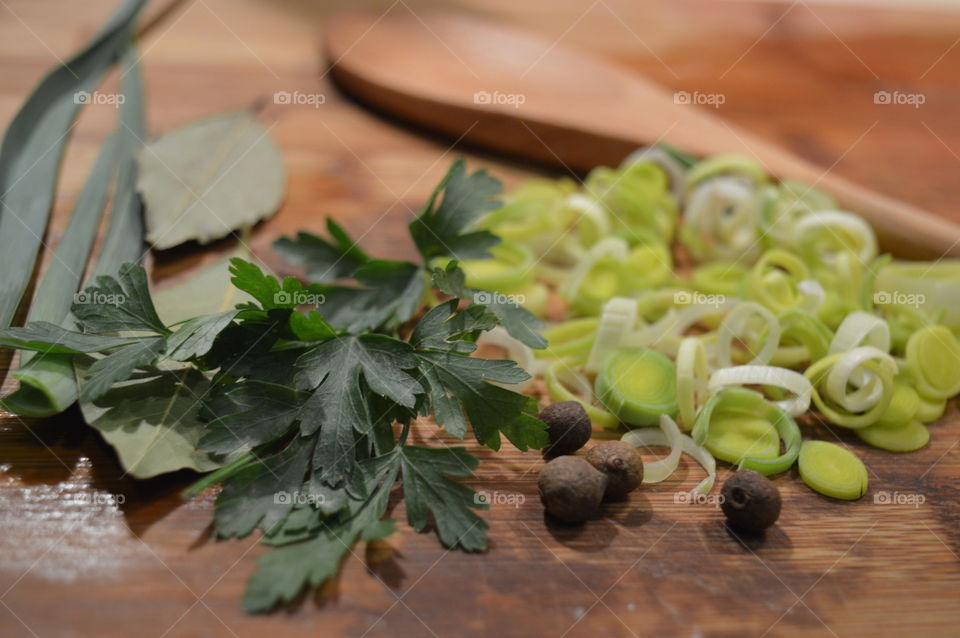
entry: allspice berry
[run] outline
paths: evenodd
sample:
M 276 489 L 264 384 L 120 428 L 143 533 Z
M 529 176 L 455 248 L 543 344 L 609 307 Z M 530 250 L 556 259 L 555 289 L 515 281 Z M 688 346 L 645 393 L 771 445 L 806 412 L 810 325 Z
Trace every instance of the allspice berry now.
M 565 401 L 551 404 L 543 409 L 537 417 L 547 425 L 549 444 L 544 451 L 545 456 L 556 456 L 572 454 L 581 448 L 589 441 L 592 431 L 592 427 L 590 419 L 582 405 L 576 401 Z
M 580 456 L 560 456 L 546 463 L 539 473 L 538 485 L 541 501 L 550 515 L 562 521 L 571 523 L 582 522 L 596 513 L 603 498 L 608 478 Z
M 781 509 L 781 499 L 779 491 L 769 479 L 754 470 L 744 469 L 737 472 L 724 483 L 721 493 L 723 498 L 721 507 L 729 525 L 735 529 L 751 533 L 758 533 L 773 525 L 778 519 Z
M 585 455 L 586 460 L 595 468 L 607 475 L 608 480 L 604 498 L 608 500 L 619 500 L 642 484 L 644 470 L 642 458 L 636 447 L 626 442 L 618 440 L 612 440 L 599 443 L 591 448 Z

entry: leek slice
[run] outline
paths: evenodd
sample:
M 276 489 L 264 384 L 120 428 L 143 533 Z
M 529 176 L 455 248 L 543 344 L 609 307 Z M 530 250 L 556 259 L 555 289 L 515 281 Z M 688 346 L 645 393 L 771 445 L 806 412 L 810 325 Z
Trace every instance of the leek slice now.
M 803 442 L 799 457 L 799 470 L 802 480 L 813 490 L 830 497 L 847 500 L 855 500 L 860 498 L 866 493 L 868 486 L 868 478 L 866 468 L 857 456 L 848 450 L 830 442 L 813 440 Z
M 930 436 L 928 428 L 916 420 L 911 420 L 897 427 L 888 427 L 879 424 L 856 430 L 857 435 L 864 441 L 874 447 L 893 452 L 909 452 L 917 450 L 925 446 L 929 441 Z
M 921 399 L 913 386 L 900 380 L 895 380 L 890 403 L 887 409 L 880 417 L 875 427 L 899 427 L 915 419 L 920 408 Z
M 873 230 L 865 220 L 852 213 L 835 210 L 815 212 L 805 216 L 797 222 L 794 228 L 795 245 L 802 256 L 810 263 L 830 267 L 838 264 L 838 253 L 851 252 L 864 265 L 873 261 L 877 256 L 877 241 Z
M 809 380 L 800 373 L 783 368 L 771 366 L 760 366 L 746 365 L 717 370 L 709 379 L 709 392 L 714 392 L 723 387 L 739 385 L 758 385 L 782 388 L 793 394 L 792 398 L 775 401 L 776 405 L 792 416 L 798 416 L 806 412 L 809 408 L 812 396 L 813 388 Z
M 832 399 L 850 412 L 861 412 L 869 409 L 879 401 L 882 393 L 886 393 L 888 397 L 892 397 L 892 378 L 898 371 L 897 364 L 889 354 L 872 346 L 861 346 L 844 353 L 832 366 L 826 378 L 826 389 Z M 869 376 L 863 369 L 863 363 L 870 360 L 877 360 L 891 380 L 890 384 L 877 383 L 876 379 Z M 850 393 L 846 390 L 851 386 L 857 386 L 856 390 Z
M 712 490 L 716 477 L 716 463 L 714 458 L 705 447 L 697 445 L 691 437 L 685 434 L 681 436 L 683 452 L 694 458 L 704 469 L 708 476 L 689 492 L 691 497 L 708 494 Z M 638 448 L 660 446 L 671 447 L 670 440 L 665 431 L 651 428 L 629 430 L 620 439 L 631 444 Z M 645 477 L 647 471 L 645 465 Z
M 656 242 L 637 245 L 632 248 L 623 262 L 624 276 L 629 286 L 633 289 L 648 289 L 663 285 L 673 277 L 673 262 L 669 249 L 664 243 Z
M 629 165 L 617 170 L 602 166 L 594 168 L 587 177 L 584 186 L 585 190 L 603 204 L 611 216 L 615 226 L 626 227 L 645 227 L 655 229 L 662 241 L 667 242 L 672 240 L 677 214 L 676 202 L 669 192 L 667 175 L 660 167 L 650 161 Z
M 569 358 L 585 361 L 592 347 L 600 321 L 598 318 L 589 317 L 567 321 L 555 325 L 543 331 L 543 337 L 548 341 L 545 349 L 534 350 L 534 355 L 540 358 Z
M 689 190 L 697 185 L 710 179 L 725 175 L 734 175 L 746 177 L 756 186 L 765 183 L 768 178 L 765 170 L 758 162 L 744 155 L 730 154 L 721 154 L 706 158 L 694 165 L 687 174 L 687 185 Z
M 674 416 L 677 411 L 677 379 L 675 363 L 660 353 L 647 348 L 623 348 L 606 359 L 595 381 L 595 389 L 598 399 L 603 406 L 625 423 L 639 426 L 656 424 L 662 415 Z
M 877 301 L 896 301 L 902 298 L 901 305 L 922 305 L 926 312 L 943 314 L 941 321 L 950 328 L 960 328 L 960 259 L 942 259 L 935 262 L 918 262 L 894 261 L 878 269 L 872 292 Z
M 828 353 L 833 334 L 825 324 L 810 313 L 797 309 L 791 309 L 780 315 L 778 321 L 781 328 L 781 342 L 796 342 L 801 347 L 798 351 L 788 348 L 779 348 L 772 358 L 771 363 L 781 366 L 790 366 L 799 364 L 805 361 L 816 361 L 825 357 Z
M 800 258 L 785 250 L 771 248 L 756 263 L 747 276 L 742 280 L 741 289 L 743 298 L 755 300 L 774 312 L 780 313 L 807 303 L 809 295 L 800 288 L 800 282 L 808 280 L 810 276 L 809 269 Z
M 466 283 L 469 287 L 502 292 L 511 292 L 530 285 L 533 272 L 534 258 L 533 254 L 527 246 L 517 243 L 502 242 L 490 250 L 493 257 L 486 259 L 460 261 L 460 265 L 466 276 Z M 446 266 L 442 261 L 439 265 Z
M 915 415 L 916 419 L 926 424 L 936 421 L 942 417 L 945 411 L 946 404 L 946 400 L 937 400 L 929 399 L 919 394 L 919 405 Z
M 677 201 L 681 200 L 684 190 L 686 179 L 686 170 L 677 158 L 661 147 L 657 146 L 641 147 L 629 155 L 621 162 L 620 168 L 623 169 L 638 163 L 651 162 L 659 166 L 668 176 L 671 193 Z
M 708 387 L 709 375 L 706 352 L 702 340 L 696 337 L 688 337 L 681 341 L 676 360 L 678 408 L 682 425 L 687 430 L 692 429 L 694 423 L 699 402 L 708 395 Z
M 616 429 L 621 425 L 617 417 L 592 403 L 593 391 L 590 383 L 585 376 L 575 370 L 570 361 L 559 360 L 549 365 L 544 372 L 544 380 L 549 394 L 554 401 L 576 401 L 582 405 L 590 418 L 592 425 L 606 429 Z
M 680 457 L 684 447 L 684 436 L 673 419 L 664 413 L 659 420 L 660 431 L 651 431 L 662 435 L 662 439 L 669 447 L 669 452 L 667 456 L 654 462 L 644 463 L 643 483 L 658 483 L 664 481 L 675 472 L 679 464 Z M 643 446 L 648 435 L 645 431 L 631 430 L 622 437 L 623 440 L 637 447 Z
M 763 344 L 749 363 L 761 365 L 769 363 L 779 344 L 781 335 L 780 324 L 770 311 L 756 302 L 745 301 L 737 305 L 733 309 L 724 320 L 719 328 L 717 342 L 717 361 L 720 368 L 727 368 L 733 365 L 731 357 L 731 347 L 734 338 L 745 339 L 749 321 L 755 316 L 759 316 L 766 324 L 766 332 Z
M 746 267 L 730 262 L 716 261 L 701 265 L 693 270 L 691 276 L 691 282 L 696 289 L 708 294 L 725 295 L 732 296 L 738 294 L 740 283 L 747 275 L 749 271 Z
M 583 194 L 576 193 L 569 196 L 565 205 L 570 209 L 576 211 L 579 215 L 577 222 L 577 232 L 581 246 L 586 247 L 591 246 L 609 234 L 611 230 L 611 224 L 608 213 L 595 199 Z
M 889 326 L 885 320 L 872 314 L 861 311 L 856 311 L 846 316 L 838 328 L 830 345 L 829 354 L 845 352 L 863 344 L 873 346 L 885 352 L 890 352 L 891 339 Z
M 749 180 L 739 176 L 725 176 L 711 179 L 697 186 L 690 192 L 684 214 L 684 224 L 680 238 L 697 261 L 719 260 L 752 262 L 759 256 L 760 246 L 757 224 L 759 206 L 754 184 Z
M 820 390 L 832 367 L 842 358 L 850 353 L 831 355 L 816 362 L 807 369 L 804 374 L 813 384 L 813 402 L 821 413 L 833 424 L 850 428 L 859 428 L 875 424 L 887 408 L 892 394 L 892 375 L 887 367 L 869 359 L 859 361 L 858 365 L 861 365 L 876 376 L 869 382 L 867 389 L 872 390 L 871 384 L 880 384 L 880 395 L 875 404 L 863 413 L 853 413 L 839 404 L 835 397 Z
M 706 447 L 719 458 L 724 458 L 719 454 L 730 454 L 722 448 L 712 449 L 710 444 L 711 430 L 715 422 L 722 424 L 726 431 L 731 419 L 744 425 L 740 432 L 747 432 L 751 427 L 761 435 L 752 440 L 759 441 L 755 448 L 744 451 L 733 460 L 741 468 L 752 469 L 766 475 L 780 473 L 790 468 L 796 459 L 800 449 L 801 437 L 799 428 L 791 416 L 755 391 L 741 388 L 726 388 L 713 395 L 699 412 L 692 433 L 693 440 Z M 784 452 L 772 458 L 763 458 L 764 452 L 762 445 L 764 428 L 757 425 L 758 421 L 770 424 L 784 444 Z M 777 444 L 774 454 L 780 452 Z
M 597 373 L 608 357 L 623 344 L 626 336 L 633 328 L 637 321 L 637 301 L 633 299 L 620 297 L 614 297 L 605 304 L 599 323 L 595 339 L 586 364 L 586 371 L 592 373 Z
M 605 237 L 592 246 L 571 272 L 562 293 L 564 297 L 573 308 L 584 314 L 598 314 L 604 303 L 609 299 L 618 295 L 623 287 L 622 264 L 628 253 L 628 243 L 620 237 Z
M 946 400 L 960 393 L 960 343 L 952 332 L 947 327 L 940 325 L 933 325 L 918 330 L 909 338 L 906 348 L 906 358 L 918 392 L 925 397 L 936 400 Z

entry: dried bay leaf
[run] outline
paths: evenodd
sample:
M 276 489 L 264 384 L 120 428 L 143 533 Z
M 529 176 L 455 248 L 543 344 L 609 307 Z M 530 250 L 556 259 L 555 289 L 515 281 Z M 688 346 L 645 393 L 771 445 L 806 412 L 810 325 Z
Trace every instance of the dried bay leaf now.
M 81 404 L 84 419 L 91 426 L 97 429 L 106 441 L 116 450 L 121 463 L 127 473 L 141 479 L 186 468 L 203 472 L 215 469 L 223 465 L 196 447 L 202 432 L 202 423 L 199 417 L 201 403 L 198 398 L 209 390 L 209 381 L 204 374 L 185 366 L 176 369 L 159 371 L 156 375 L 132 379 L 115 385 L 109 392 L 92 402 Z
M 102 397 L 80 405 L 85 421 L 100 432 L 104 439 L 114 448 L 125 471 L 137 478 L 147 478 L 185 468 L 203 472 L 214 470 L 233 460 L 236 455 L 216 460 L 197 448 L 197 444 L 204 429 L 200 416 L 201 400 L 210 389 L 209 376 L 184 363 L 167 360 L 160 365 L 158 370 L 140 373 L 134 378 L 115 385 Z M 221 312 L 247 300 L 247 296 L 232 286 L 228 259 L 246 251 L 237 251 L 218 260 L 178 284 L 164 288 L 154 294 L 153 299 L 159 316 L 168 325 L 196 316 Z M 78 378 L 82 379 L 90 362 L 85 365 L 77 365 Z
M 233 231 L 253 224 L 273 214 L 282 202 L 286 177 L 279 151 L 266 130 L 250 111 L 239 111 L 205 119 L 167 133 L 148 143 L 141 152 L 138 187 L 146 205 L 147 240 L 154 248 L 165 249 L 193 240 L 203 244 L 225 236 Z

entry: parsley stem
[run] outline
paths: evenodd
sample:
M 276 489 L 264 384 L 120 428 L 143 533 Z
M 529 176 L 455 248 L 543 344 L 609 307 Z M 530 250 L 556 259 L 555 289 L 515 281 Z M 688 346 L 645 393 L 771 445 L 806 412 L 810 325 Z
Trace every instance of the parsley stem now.
M 206 475 L 183 490 L 180 495 L 182 500 L 187 501 L 193 499 L 207 488 L 224 481 L 244 468 L 257 458 L 253 452 L 248 452 L 227 465 Z

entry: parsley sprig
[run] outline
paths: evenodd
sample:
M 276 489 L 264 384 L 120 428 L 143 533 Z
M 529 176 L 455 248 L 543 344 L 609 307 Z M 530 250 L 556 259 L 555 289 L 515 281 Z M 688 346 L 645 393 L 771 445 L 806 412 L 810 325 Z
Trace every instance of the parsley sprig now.
M 389 493 L 401 484 L 408 524 L 420 533 L 432 525 L 444 546 L 477 552 L 487 547 L 486 524 L 475 511 L 486 507 L 457 478 L 470 476 L 479 461 L 462 447 L 432 448 L 407 444 L 413 420 L 430 415 L 449 434 L 462 440 L 471 429 L 479 444 L 499 450 L 502 435 L 521 450 L 543 447 L 548 441 L 534 399 L 497 385 L 521 382 L 529 376 L 512 361 L 472 357 L 479 334 L 501 324 L 516 337 L 534 347 L 543 346 L 535 316 L 495 295 L 481 295 L 467 286 L 455 259 L 484 258 L 499 239 L 488 232 L 473 230 L 475 220 L 496 206 L 501 184 L 481 170 L 470 174 L 458 159 L 409 228 L 423 263 L 377 259 L 365 254 L 338 224 L 328 220 L 328 239 L 306 233 L 276 242 L 276 250 L 292 264 L 303 268 L 312 284 L 290 277 L 279 280 L 240 258 L 231 261 L 232 283 L 253 300 L 233 309 L 167 326 L 159 318 L 150 298 L 145 270 L 131 263 L 122 267 L 117 278 L 99 277 L 72 309 L 80 328 L 74 332 L 46 322 L 0 331 L 0 344 L 19 349 L 58 353 L 88 360 L 80 399 L 94 402 L 115 384 L 162 368 L 166 362 L 185 362 L 212 378 L 211 391 L 203 397 L 201 450 L 227 463 L 186 491 L 190 496 L 217 482 L 223 485 L 215 505 L 214 522 L 218 537 L 243 537 L 259 529 L 263 543 L 275 548 L 260 558 L 243 603 L 248 612 L 266 612 L 332 577 L 354 542 L 380 540 L 394 532 L 395 522 L 386 518 Z M 428 289 L 448 299 L 419 315 Z M 452 258 L 445 268 L 430 268 L 431 259 Z M 305 300 L 323 301 L 311 312 L 300 311 Z

